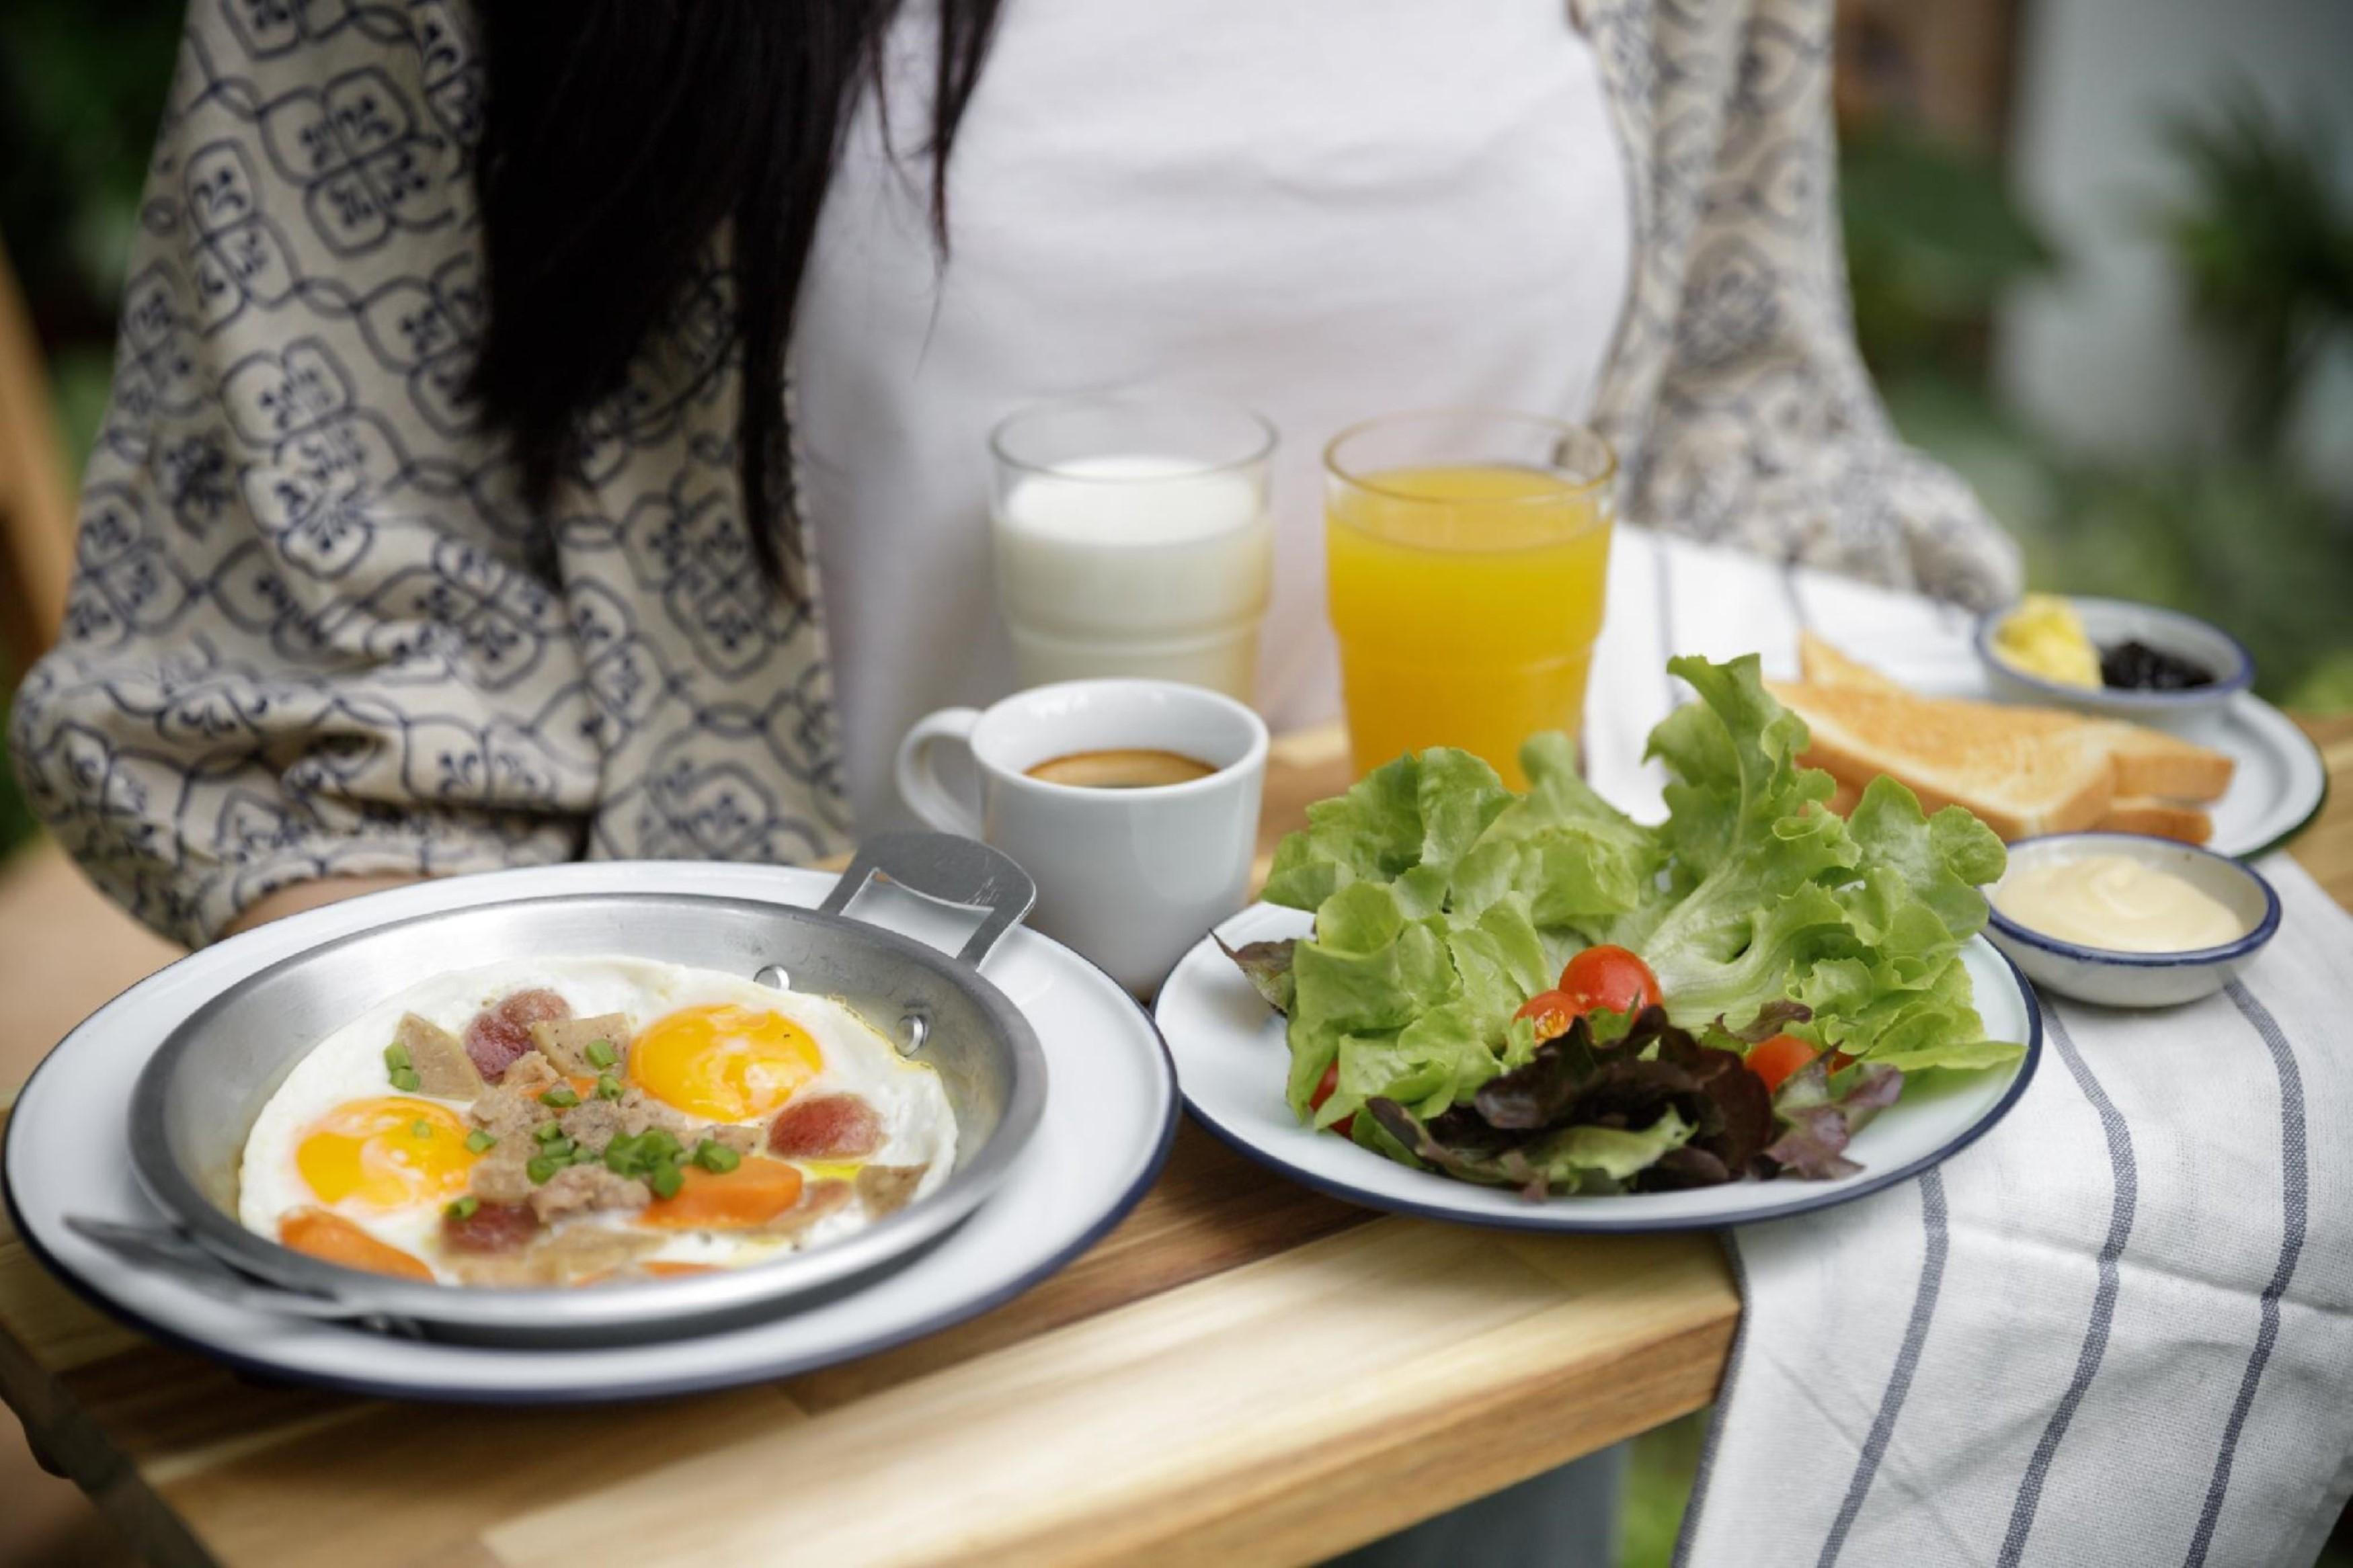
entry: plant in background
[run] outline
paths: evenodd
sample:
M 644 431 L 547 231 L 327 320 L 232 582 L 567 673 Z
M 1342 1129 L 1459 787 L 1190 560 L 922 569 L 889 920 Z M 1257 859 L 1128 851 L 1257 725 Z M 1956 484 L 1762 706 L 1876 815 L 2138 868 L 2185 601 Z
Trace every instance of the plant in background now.
M 2293 129 L 2273 114 L 2250 86 L 2241 85 L 2210 114 L 2176 114 L 2164 121 L 2162 133 L 2188 174 L 2187 196 L 2157 211 L 2152 225 L 2168 246 L 2188 286 L 2192 309 L 2241 364 L 2232 426 L 2242 452 L 2274 454 L 2298 396 L 2325 346 L 2353 324 L 2353 217 L 2343 210 L 2327 158 L 2327 133 L 2316 124 Z
M 2214 424 L 2232 437 L 2220 456 L 2170 456 L 2137 464 L 2091 461 L 2063 451 L 1993 395 L 1985 366 L 1989 323 L 2005 290 L 2064 266 L 2010 202 L 1996 162 L 1885 122 L 1852 128 L 1841 161 L 1842 194 L 1858 335 L 1894 418 L 1906 437 L 1953 465 L 2022 542 L 2036 585 L 2173 604 L 2220 622 L 2250 645 L 2272 699 L 2313 711 L 2353 709 L 2353 641 L 2342 606 L 2353 600 L 2353 521 L 2284 459 L 2283 440 L 2316 356 L 2353 321 L 2353 233 L 2312 132 L 2290 132 L 2242 92 L 2209 117 L 2173 116 L 2162 132 L 2185 163 L 2187 194 L 2155 223 L 2183 273 L 2198 319 L 2242 367 L 2230 394 L 2218 393 Z
M 2052 246 L 2010 196 L 2001 168 L 1992 154 L 1958 146 L 1891 115 L 1855 123 L 1842 132 L 1840 172 L 1843 227 L 1858 338 L 1875 375 L 1885 384 L 1926 377 L 1983 390 L 1989 320 L 2001 297 L 2014 285 L 2052 272 L 2059 264 Z

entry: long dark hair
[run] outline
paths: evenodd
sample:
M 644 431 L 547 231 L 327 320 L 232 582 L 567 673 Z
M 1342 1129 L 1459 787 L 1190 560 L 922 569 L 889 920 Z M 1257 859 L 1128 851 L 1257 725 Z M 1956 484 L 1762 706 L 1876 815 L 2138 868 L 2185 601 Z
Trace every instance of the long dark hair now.
M 709 242 L 725 236 L 743 391 L 737 434 L 744 512 L 763 569 L 780 584 L 791 576 L 782 528 L 789 483 L 782 401 L 786 345 L 821 204 L 860 90 L 881 89 L 884 40 L 901 0 L 482 0 L 483 37 L 489 87 L 477 168 L 487 269 L 487 329 L 472 382 L 489 427 L 508 437 L 521 459 L 527 500 L 543 509 L 575 447 L 584 416 L 623 387 L 633 354 L 685 288 Z M 993 31 L 1000 0 L 935 0 L 940 21 L 930 156 L 934 237 L 945 247 L 945 164 Z

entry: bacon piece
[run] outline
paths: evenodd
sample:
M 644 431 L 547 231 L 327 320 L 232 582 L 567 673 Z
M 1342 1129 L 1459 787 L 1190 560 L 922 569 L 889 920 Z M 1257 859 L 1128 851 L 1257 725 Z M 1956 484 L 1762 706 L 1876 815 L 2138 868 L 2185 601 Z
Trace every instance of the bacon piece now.
M 570 1005 L 556 993 L 541 987 L 514 993 L 476 1015 L 468 1024 L 463 1035 L 466 1051 L 486 1082 L 500 1083 L 511 1065 L 534 1047 L 530 1027 L 534 1024 L 569 1018 Z
M 405 1049 L 418 1078 L 420 1092 L 444 1099 L 470 1100 L 482 1090 L 484 1083 L 472 1059 L 457 1037 L 413 1013 L 406 1013 L 399 1021 L 395 1033 L 395 1044 Z
M 870 1102 L 856 1094 L 839 1093 L 797 1100 L 786 1106 L 771 1123 L 768 1139 L 769 1152 L 786 1159 L 847 1160 L 868 1157 L 881 1146 L 883 1131 L 881 1118 Z
M 870 1164 L 859 1169 L 854 1181 L 856 1194 L 871 1217 L 881 1218 L 896 1212 L 910 1203 L 929 1165 L 892 1166 Z
M 527 1204 L 481 1203 L 464 1219 L 445 1212 L 442 1224 L 443 1240 L 451 1250 L 480 1255 L 518 1252 L 530 1244 L 541 1227 L 538 1216 Z
M 845 1207 L 852 1199 L 851 1183 L 836 1180 L 814 1182 L 805 1188 L 796 1206 L 762 1226 L 756 1234 L 766 1237 L 797 1240 L 815 1224 Z
M 569 1076 L 594 1077 L 607 1070 L 617 1071 L 620 1059 L 625 1056 L 631 1038 L 626 1014 L 608 1014 L 582 1019 L 562 1018 L 530 1023 L 527 1029 L 536 1046 L 560 1071 Z M 616 1057 L 613 1068 L 600 1068 L 586 1056 L 590 1044 L 600 1040 L 611 1047 Z

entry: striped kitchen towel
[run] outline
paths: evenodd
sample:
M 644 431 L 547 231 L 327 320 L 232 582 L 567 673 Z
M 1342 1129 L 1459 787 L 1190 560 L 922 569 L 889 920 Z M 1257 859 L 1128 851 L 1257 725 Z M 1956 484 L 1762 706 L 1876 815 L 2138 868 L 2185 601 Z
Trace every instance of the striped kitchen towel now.
M 2048 1048 L 2031 1089 L 1993 1132 L 1925 1176 L 1840 1208 L 1726 1236 L 1746 1305 L 1677 1557 L 1695 1568 L 1903 1564 L 2274 1565 L 2310 1563 L 2353 1487 L 2353 921 L 2284 854 L 2261 863 L 2284 903 L 2281 933 L 2225 994 L 2168 1012 L 2117 1013 L 2042 996 Z M 1916 599 L 1625 530 L 1612 564 L 1610 621 L 1597 656 L 1587 743 L 1595 784 L 1643 816 L 1658 812 L 1658 774 L 1640 759 L 1644 733 L 1684 692 L 1660 673 L 1669 652 L 1764 653 L 1768 673 L 1794 674 L 1796 632 L 1805 625 L 1903 679 L 1947 688 L 1974 677 L 1968 616 Z

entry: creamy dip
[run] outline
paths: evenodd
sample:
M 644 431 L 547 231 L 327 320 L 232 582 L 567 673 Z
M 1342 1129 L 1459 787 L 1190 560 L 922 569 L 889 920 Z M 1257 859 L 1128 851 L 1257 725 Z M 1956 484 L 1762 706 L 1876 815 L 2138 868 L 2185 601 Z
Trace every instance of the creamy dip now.
M 2224 904 L 2184 879 L 2132 858 L 2115 854 L 2094 854 L 2069 858 L 2049 858 L 2013 868 L 1994 889 L 1991 901 L 2008 918 L 2038 932 L 2082 946 L 2129 952 L 2186 952 L 2226 944 L 2246 934 L 2249 927 Z

